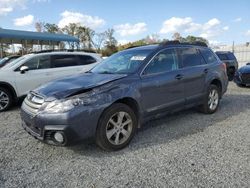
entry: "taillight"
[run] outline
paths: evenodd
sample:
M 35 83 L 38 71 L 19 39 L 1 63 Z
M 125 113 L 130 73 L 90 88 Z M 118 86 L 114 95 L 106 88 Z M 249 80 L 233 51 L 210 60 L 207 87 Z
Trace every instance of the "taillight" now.
M 222 63 L 222 66 L 225 72 L 227 72 L 227 67 L 225 63 Z

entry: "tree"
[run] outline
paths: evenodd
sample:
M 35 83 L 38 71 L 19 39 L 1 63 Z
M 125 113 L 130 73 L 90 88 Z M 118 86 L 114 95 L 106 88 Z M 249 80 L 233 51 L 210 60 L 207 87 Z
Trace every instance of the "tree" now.
M 36 22 L 35 24 L 35 28 L 37 32 L 43 32 L 44 28 L 44 23 L 42 22 Z
M 160 42 L 159 35 L 157 34 L 150 34 L 152 35 L 148 35 L 145 39 L 142 40 L 144 40 L 146 44 L 155 44 Z
M 78 25 L 77 25 L 76 29 L 75 36 L 76 37 L 80 40 L 80 47 L 82 46 L 83 49 L 91 49 L 93 44 L 93 38 L 95 34 L 96 33 L 92 30 L 90 28 Z
M 97 51 L 98 52 L 102 51 L 101 50 L 101 46 L 102 47 L 106 39 L 106 37 L 105 32 L 101 32 L 103 33 L 96 33 L 94 37 L 93 44 Z
M 173 34 L 172 38 L 173 40 L 177 40 L 181 42 L 187 42 L 191 43 L 198 42 L 203 42 L 207 44 L 209 44 L 208 40 L 204 38 L 200 37 L 195 37 L 197 36 L 188 35 L 187 37 L 183 37 L 180 35 L 181 34 L 177 32 Z
M 114 34 L 115 30 L 113 29 L 109 29 L 106 31 L 105 32 L 106 37 L 105 46 L 116 46 L 118 42 L 117 41 L 114 36 Z
M 109 56 L 118 51 L 117 44 L 118 43 L 114 36 L 114 34 L 115 30 L 113 29 L 107 29 L 109 30 L 105 31 L 106 40 L 105 43 L 105 47 L 103 51 L 102 52 L 104 56 Z
M 47 23 L 43 24 L 44 31 L 50 33 L 59 33 L 60 31 L 60 27 L 59 29 L 58 25 L 54 24 Z
M 182 38 L 180 34 L 180 33 L 177 32 L 173 34 L 172 39 L 174 40 L 178 40 L 179 42 Z
M 190 36 L 188 36 L 184 39 L 186 43 L 187 42 L 191 42 L 189 43 L 196 42 L 203 42 L 207 44 L 209 44 L 208 40 L 204 38 L 200 37 L 197 37 L 189 35 Z
M 69 35 L 74 36 L 78 36 L 77 33 L 78 35 L 77 31 L 78 33 L 78 28 L 79 28 L 78 24 L 74 23 L 71 23 L 67 25 L 63 28 L 62 29 L 63 32 Z

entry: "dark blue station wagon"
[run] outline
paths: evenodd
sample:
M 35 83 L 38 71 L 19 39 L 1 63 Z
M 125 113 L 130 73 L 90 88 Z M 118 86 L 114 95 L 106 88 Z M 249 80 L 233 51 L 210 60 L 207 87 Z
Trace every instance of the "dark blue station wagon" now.
M 106 150 L 117 150 L 125 147 L 130 142 L 138 128 L 142 126 L 144 122 L 167 114 L 171 112 L 197 106 L 200 111 L 210 114 L 215 112 L 219 105 L 220 99 L 227 90 L 228 82 L 225 65 L 219 59 L 207 46 L 201 43 L 189 44 L 185 44 L 172 41 L 157 45 L 151 45 L 131 48 L 117 53 L 108 58 L 88 72 L 53 81 L 30 92 L 24 101 L 21 109 L 22 125 L 27 132 L 36 138 L 47 143 L 64 146 L 85 139 L 94 138 L 97 144 L 102 148 Z

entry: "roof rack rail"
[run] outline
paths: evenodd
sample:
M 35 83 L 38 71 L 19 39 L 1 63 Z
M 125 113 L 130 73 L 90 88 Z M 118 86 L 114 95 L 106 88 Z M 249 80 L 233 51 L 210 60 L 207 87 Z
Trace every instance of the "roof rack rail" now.
M 130 49 L 144 46 L 156 45 L 160 43 L 149 43 L 151 44 L 138 45 L 130 46 L 124 49 L 127 50 L 125 49 Z
M 161 46 L 172 45 L 194 45 L 199 46 L 208 47 L 206 43 L 204 42 L 199 41 L 191 42 L 181 42 L 177 40 L 172 40 L 174 41 L 167 41 L 160 44 Z
M 133 45 L 135 46 L 130 46 L 125 49 L 129 49 L 139 47 L 144 46 L 142 45 Z
M 60 50 L 48 50 L 34 51 L 30 52 L 36 54 L 42 53 L 57 52 L 80 52 L 93 53 L 97 53 L 93 50 L 84 50 L 70 49 L 64 49 Z

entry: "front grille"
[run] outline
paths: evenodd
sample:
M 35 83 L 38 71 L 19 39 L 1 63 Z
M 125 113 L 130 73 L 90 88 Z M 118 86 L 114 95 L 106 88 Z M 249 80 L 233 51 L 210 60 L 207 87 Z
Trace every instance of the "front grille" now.
M 55 131 L 46 131 L 44 135 L 44 139 L 47 140 L 52 140 L 53 138 L 53 134 L 54 136 Z
M 28 94 L 24 101 L 22 105 L 22 109 L 29 114 L 34 116 L 35 115 L 37 114 L 40 108 L 44 102 L 44 98 L 36 94 L 31 92 L 31 93 Z
M 250 82 L 250 73 L 242 73 L 241 76 L 242 81 L 245 82 Z

